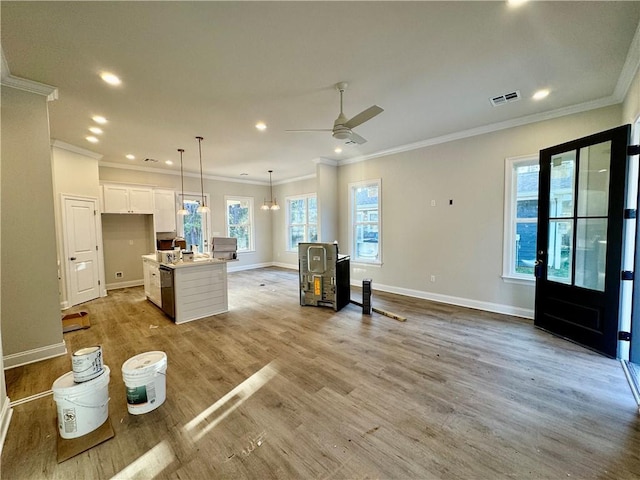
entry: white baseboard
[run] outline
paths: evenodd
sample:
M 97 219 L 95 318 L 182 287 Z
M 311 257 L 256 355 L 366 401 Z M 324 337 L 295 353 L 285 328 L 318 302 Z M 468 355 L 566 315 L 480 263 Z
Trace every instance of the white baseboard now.
M 61 310 L 65 310 L 69 308 L 70 308 L 70 306 L 68 300 L 67 300 L 60 302 L 60 306 Z
M 271 262 L 265 262 L 263 263 L 252 264 L 244 265 L 239 265 L 231 263 L 227 263 L 227 272 L 235 272 L 254 269 L 269 267 L 275 265 Z
M 13 411 L 10 407 L 10 401 L 9 397 L 5 397 L 0 414 L 0 452 L 1 454 L 6 437 Z
M 6 355 L 3 358 L 4 368 L 5 370 L 51 358 L 67 354 L 67 350 L 64 341 L 63 342 L 22 352 Z
M 108 284 L 106 286 L 106 290 L 112 290 L 131 287 L 140 286 L 144 285 L 144 281 L 145 280 L 142 279 L 138 280 L 133 280 L 124 282 L 120 282 Z
M 530 319 L 534 319 L 534 310 L 519 307 L 458 297 L 417 290 L 409 289 L 398 287 L 390 286 L 373 282 L 373 289 L 386 292 L 448 304 L 508 315 Z M 361 284 L 351 281 L 352 286 L 361 286 Z
M 298 270 L 299 267 L 298 264 L 293 264 L 277 262 L 275 262 L 271 265 L 277 267 L 291 269 Z
M 452 296 L 423 291 L 392 286 L 381 284 L 374 282 L 373 285 L 375 290 L 438 302 L 486 311 L 514 316 L 530 319 L 534 319 L 534 310 L 519 307 Z M 278 262 L 259 264 L 244 266 L 242 270 L 272 266 L 296 270 L 299 268 L 297 264 L 284 263 Z M 361 282 L 351 280 L 351 286 L 361 286 Z M 229 271 L 238 271 L 241 269 L 233 270 L 229 269 Z

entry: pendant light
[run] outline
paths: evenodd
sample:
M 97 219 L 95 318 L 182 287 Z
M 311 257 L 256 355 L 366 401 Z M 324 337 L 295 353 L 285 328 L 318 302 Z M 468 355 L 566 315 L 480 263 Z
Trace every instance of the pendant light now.
M 201 213 L 201 214 L 210 212 L 210 208 L 206 206 L 203 187 L 203 176 L 202 163 L 201 142 L 204 137 L 197 136 L 199 151 L 200 169 L 201 191 L 201 195 L 202 201 L 201 205 L 197 209 L 197 213 Z
M 264 200 L 264 204 L 261 207 L 262 210 L 278 210 L 281 208 L 280 207 L 277 203 L 276 198 L 275 200 L 273 196 L 272 179 L 272 174 L 273 170 L 269 170 L 268 169 L 270 182 L 269 181 L 270 187 L 270 201 Z
M 182 187 L 181 196 L 181 208 L 177 211 L 177 215 L 181 216 L 185 216 L 189 214 L 189 213 L 184 207 L 184 188 L 183 165 L 183 154 L 185 150 L 183 149 L 177 149 L 180 154 L 181 181 L 181 189 Z

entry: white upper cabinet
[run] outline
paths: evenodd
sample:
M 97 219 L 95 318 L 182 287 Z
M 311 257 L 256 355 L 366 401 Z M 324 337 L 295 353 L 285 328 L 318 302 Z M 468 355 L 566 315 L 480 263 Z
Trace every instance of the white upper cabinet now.
M 108 184 L 103 184 L 103 200 L 104 213 L 131 213 L 154 214 L 153 199 L 153 190 L 149 187 L 128 185 Z
M 155 189 L 153 193 L 155 206 L 154 217 L 156 232 L 176 232 L 176 213 L 175 192 L 172 190 L 167 190 Z

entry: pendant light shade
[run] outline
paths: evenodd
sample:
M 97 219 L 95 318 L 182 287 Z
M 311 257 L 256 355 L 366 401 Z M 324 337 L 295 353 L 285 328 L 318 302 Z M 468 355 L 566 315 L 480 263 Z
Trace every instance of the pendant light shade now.
M 263 204 L 261 207 L 262 210 L 279 210 L 280 206 L 278 205 L 276 200 L 273 196 L 272 179 L 272 174 L 273 170 L 269 170 L 269 175 L 270 183 L 269 181 L 270 187 L 270 202 L 265 199 Z
M 203 178 L 202 159 L 201 142 L 204 138 L 200 136 L 197 136 L 199 151 L 200 170 L 201 190 L 201 205 L 197 208 L 197 212 L 202 214 L 210 212 L 210 208 L 206 206 L 203 187 Z
M 183 165 L 183 157 L 184 149 L 177 149 L 180 154 L 181 181 L 181 197 L 180 202 L 181 208 L 177 211 L 177 215 L 181 216 L 185 216 L 189 213 L 184 207 L 184 188 Z

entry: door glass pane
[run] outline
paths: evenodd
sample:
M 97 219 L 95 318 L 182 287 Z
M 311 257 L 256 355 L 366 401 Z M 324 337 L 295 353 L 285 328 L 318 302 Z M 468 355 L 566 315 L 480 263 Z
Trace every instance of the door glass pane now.
M 573 240 L 572 227 L 573 229 L 573 220 L 550 220 L 549 225 L 549 240 L 548 247 L 547 276 L 548 280 L 566 284 L 571 284 Z
M 549 209 L 549 218 L 555 218 L 572 217 L 574 213 L 574 185 L 576 153 L 574 150 L 553 156 L 551 160 L 551 175 L 550 186 Z
M 607 218 L 590 218 L 588 219 L 578 219 L 576 227 L 576 254 L 575 285 L 578 286 L 600 291 L 604 291 L 605 281 L 606 250 Z
M 601 216 L 606 217 L 608 213 L 608 200 L 610 165 L 611 141 L 601 143 L 580 149 L 580 169 L 578 181 L 578 216 L 585 217 Z

